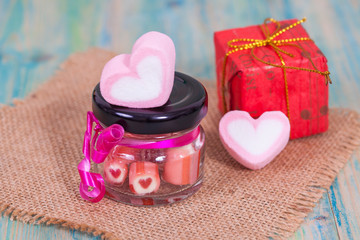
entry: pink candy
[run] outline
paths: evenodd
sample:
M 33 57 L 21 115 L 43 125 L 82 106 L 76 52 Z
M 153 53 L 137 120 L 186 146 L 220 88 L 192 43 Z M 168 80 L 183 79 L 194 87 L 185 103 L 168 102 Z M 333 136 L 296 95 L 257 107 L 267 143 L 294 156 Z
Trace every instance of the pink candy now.
M 127 176 L 128 170 L 127 164 L 119 162 L 109 161 L 110 162 L 106 162 L 104 168 L 104 176 L 105 180 L 111 184 L 118 185 L 122 185 L 124 182 Z
M 247 112 L 241 111 L 231 111 L 224 115 L 220 122 L 219 127 L 220 138 L 224 146 L 232 157 L 244 166 L 254 170 L 262 168 L 272 161 L 285 147 L 289 141 L 290 125 L 288 118 L 281 111 L 265 112 L 257 119 L 253 119 Z
M 157 32 L 148 32 L 140 37 L 134 44 L 131 54 L 121 54 L 111 59 L 105 66 L 102 73 L 100 81 L 100 87 L 101 93 L 106 101 L 112 104 L 122 106 L 134 108 L 145 108 L 158 107 L 164 105 L 168 100 L 173 87 L 175 67 L 175 48 L 173 42 L 167 35 Z
M 191 145 L 187 145 L 187 146 L 169 149 L 167 155 L 168 160 L 164 166 L 163 179 L 167 182 L 175 185 L 179 185 L 194 184 L 197 180 L 199 176 L 200 152 L 196 152 Z
M 132 192 L 138 195 L 143 195 L 155 192 L 159 189 L 160 183 L 160 179 L 157 164 L 149 162 L 135 162 L 130 165 L 129 178 L 129 187 Z

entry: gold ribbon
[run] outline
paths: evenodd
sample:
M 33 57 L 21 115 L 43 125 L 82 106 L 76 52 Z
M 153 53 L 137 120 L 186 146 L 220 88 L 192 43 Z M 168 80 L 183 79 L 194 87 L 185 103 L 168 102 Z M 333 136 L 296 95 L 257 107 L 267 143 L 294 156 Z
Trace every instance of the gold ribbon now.
M 283 58 L 283 54 L 294 57 L 294 55 L 280 48 L 280 46 L 290 46 L 299 48 L 304 51 L 304 49 L 299 45 L 293 43 L 304 41 L 313 41 L 311 38 L 305 37 L 292 38 L 288 39 L 275 40 L 275 38 L 287 31 L 306 21 L 306 17 L 289 26 L 280 30 L 281 27 L 279 22 L 271 18 L 264 19 L 264 26 L 260 26 L 261 29 L 266 39 L 255 39 L 245 38 L 233 39 L 227 42 L 231 50 L 227 52 L 224 58 L 223 66 L 221 88 L 222 86 L 222 92 L 223 108 L 226 114 L 227 110 L 228 111 L 225 98 L 225 75 L 226 67 L 228 56 L 236 52 L 251 49 L 251 55 L 257 60 L 267 65 L 280 68 L 283 70 L 284 77 L 285 91 L 287 110 L 287 114 L 290 121 L 290 110 L 289 101 L 288 84 L 286 72 L 286 69 L 292 69 L 311 72 L 317 73 L 324 76 L 326 85 L 329 83 L 331 84 L 330 73 L 329 71 L 319 71 L 309 56 L 305 55 L 309 60 L 313 67 L 313 69 L 303 68 L 291 66 L 287 66 Z M 254 54 L 254 49 L 259 47 L 263 47 L 265 46 L 270 46 L 276 53 L 280 60 L 281 64 L 274 64 L 263 60 L 258 57 Z M 276 30 L 271 34 L 268 27 L 268 22 L 276 23 Z M 241 45 L 234 44 L 240 42 L 249 42 Z

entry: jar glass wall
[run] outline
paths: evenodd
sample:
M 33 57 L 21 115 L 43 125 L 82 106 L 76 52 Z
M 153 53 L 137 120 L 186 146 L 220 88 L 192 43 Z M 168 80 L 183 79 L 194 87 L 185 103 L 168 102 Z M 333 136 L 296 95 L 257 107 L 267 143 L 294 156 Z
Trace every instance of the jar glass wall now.
M 195 193 L 201 187 L 203 176 L 203 165 L 205 149 L 205 134 L 200 125 L 194 128 L 171 133 L 161 134 L 134 134 L 125 132 L 124 139 L 128 139 L 139 140 L 147 142 L 156 142 L 180 137 L 192 131 L 198 127 L 200 128 L 199 135 L 190 143 L 181 147 L 149 149 L 143 148 L 135 148 L 118 145 L 113 148 L 108 155 L 103 163 L 95 165 L 95 171 L 103 176 L 106 188 L 106 196 L 123 203 L 140 206 L 143 205 L 158 205 L 167 204 L 179 201 L 188 197 Z

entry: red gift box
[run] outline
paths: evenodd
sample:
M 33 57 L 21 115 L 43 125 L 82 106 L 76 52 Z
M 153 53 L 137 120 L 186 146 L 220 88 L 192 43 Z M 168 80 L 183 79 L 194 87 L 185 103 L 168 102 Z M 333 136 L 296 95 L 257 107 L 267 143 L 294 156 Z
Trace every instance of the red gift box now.
M 214 39 L 216 54 L 216 65 L 219 108 L 223 113 L 229 110 L 241 110 L 249 112 L 252 117 L 256 118 L 266 111 L 281 111 L 289 117 L 291 126 L 291 139 L 302 137 L 324 132 L 328 129 L 328 87 L 327 83 L 329 74 L 325 57 L 313 41 L 309 40 L 309 36 L 303 27 L 299 24 L 288 28 L 298 20 L 286 20 L 278 22 L 273 22 L 262 25 L 219 31 L 214 34 Z M 229 43 L 237 46 L 256 42 L 248 39 L 269 39 L 267 43 L 263 41 L 260 46 L 237 49 L 230 47 Z M 281 31 L 281 28 L 285 30 L 270 40 L 272 33 Z M 282 62 L 281 57 L 286 67 L 284 76 L 283 68 L 281 68 Z M 273 47 L 275 42 L 279 46 Z M 305 69 L 292 69 L 292 67 Z M 286 84 L 288 93 L 286 95 Z M 279 43 L 282 39 L 284 43 Z M 272 47 L 268 43 L 273 43 Z

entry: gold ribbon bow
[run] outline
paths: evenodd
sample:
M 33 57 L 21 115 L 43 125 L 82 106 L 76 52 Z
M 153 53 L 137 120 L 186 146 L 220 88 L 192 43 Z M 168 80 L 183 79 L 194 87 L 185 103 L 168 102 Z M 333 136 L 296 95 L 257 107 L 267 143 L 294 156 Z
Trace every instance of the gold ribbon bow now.
M 267 65 L 280 68 L 283 70 L 285 87 L 285 91 L 287 110 L 287 114 L 290 121 L 290 108 L 289 103 L 288 84 L 287 80 L 286 69 L 292 69 L 304 71 L 312 72 L 320 74 L 324 76 L 326 85 L 329 83 L 331 84 L 330 73 L 329 71 L 319 71 L 309 56 L 305 55 L 309 60 L 313 67 L 313 69 L 303 68 L 291 66 L 286 65 L 282 55 L 284 54 L 294 58 L 294 55 L 281 49 L 280 46 L 290 46 L 299 48 L 304 51 L 304 49 L 299 45 L 293 44 L 301 41 L 313 41 L 311 38 L 305 37 L 292 38 L 288 39 L 275 40 L 275 38 L 279 36 L 285 32 L 306 21 L 306 17 L 289 26 L 280 30 L 281 27 L 279 22 L 271 18 L 264 19 L 264 26 L 260 26 L 261 29 L 266 39 L 255 39 L 245 38 L 233 39 L 227 42 L 231 50 L 227 52 L 224 58 L 222 76 L 222 80 L 221 84 L 222 88 L 222 95 L 223 105 L 225 113 L 228 111 L 225 99 L 225 73 L 228 56 L 236 52 L 244 50 L 251 49 L 251 55 L 257 60 Z M 258 57 L 254 54 L 254 49 L 258 47 L 263 47 L 265 46 L 269 46 L 275 51 L 278 56 L 280 60 L 281 64 L 274 64 L 263 60 Z M 271 34 L 268 27 L 268 22 L 276 23 L 276 30 Z M 241 45 L 234 44 L 240 42 L 249 42 Z

